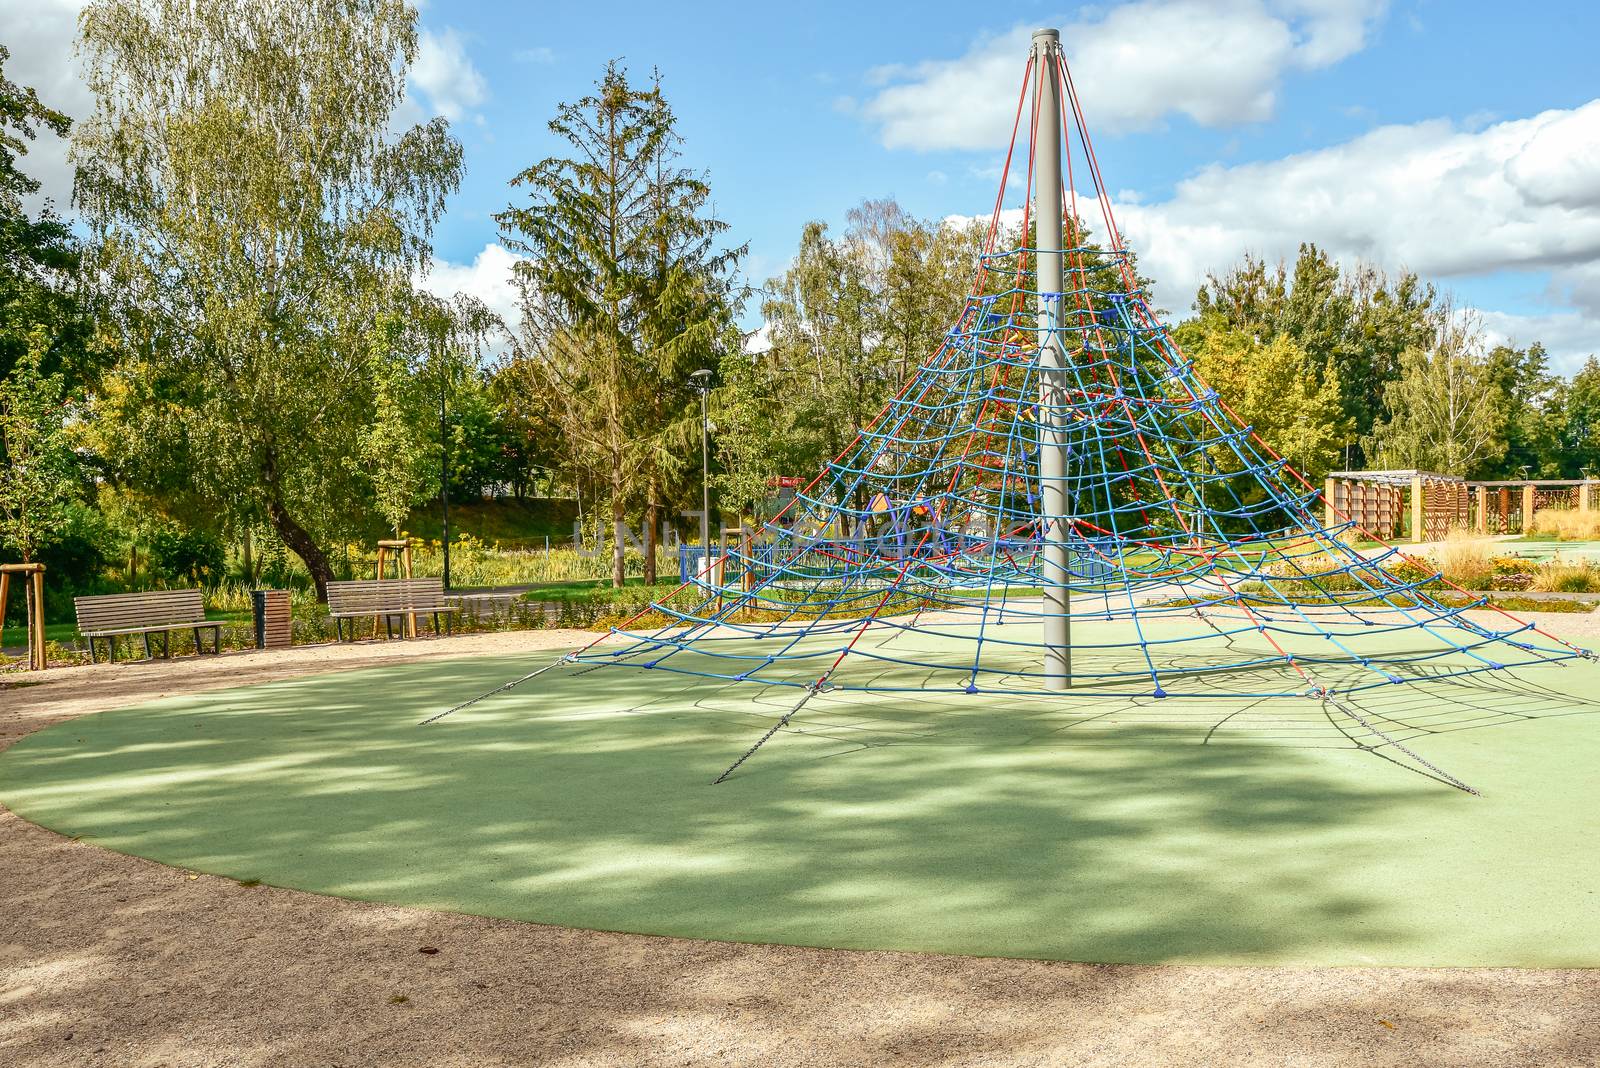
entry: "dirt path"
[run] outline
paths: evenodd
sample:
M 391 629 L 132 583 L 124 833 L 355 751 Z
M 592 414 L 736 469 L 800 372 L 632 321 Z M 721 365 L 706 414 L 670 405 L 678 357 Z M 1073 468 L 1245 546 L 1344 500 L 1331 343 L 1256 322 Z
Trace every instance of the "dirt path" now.
M 1289 969 L 1103 966 L 705 943 L 545 927 L 340 900 L 189 873 L 64 839 L 0 810 L 0 1064 L 192 1068 L 212 1066 L 756 1065 L 1294 1065 L 1562 1066 L 1600 1064 L 1600 971 Z M 533 632 L 406 643 L 333 646 L 167 663 L 53 670 L 42 684 L 0 687 L 0 745 L 71 716 L 187 692 L 422 657 L 503 655 L 569 646 L 574 634 Z M 1593 628 L 1586 617 L 1541 617 L 1557 634 Z

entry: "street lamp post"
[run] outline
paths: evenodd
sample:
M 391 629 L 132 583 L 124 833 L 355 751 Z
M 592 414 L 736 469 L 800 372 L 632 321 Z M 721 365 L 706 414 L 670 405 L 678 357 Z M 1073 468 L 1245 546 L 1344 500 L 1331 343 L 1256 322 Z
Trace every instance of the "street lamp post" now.
M 441 351 L 439 364 L 440 372 L 439 415 L 441 454 L 441 496 L 442 516 L 443 588 L 447 590 L 451 589 L 450 562 L 450 548 L 451 540 L 448 491 L 449 461 L 447 411 L 446 405 L 448 385 L 446 369 Z
M 709 427 L 708 412 L 708 401 L 713 373 L 710 369 L 699 369 L 689 376 L 689 383 L 701 394 L 702 483 L 701 543 L 705 554 L 705 562 L 709 564 L 711 550 L 709 542 L 709 483 L 708 440 Z

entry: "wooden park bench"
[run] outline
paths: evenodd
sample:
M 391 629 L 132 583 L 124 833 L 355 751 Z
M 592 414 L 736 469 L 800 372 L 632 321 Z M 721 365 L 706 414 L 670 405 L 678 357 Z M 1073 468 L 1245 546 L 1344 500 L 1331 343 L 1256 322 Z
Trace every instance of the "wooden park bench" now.
M 193 631 L 197 655 L 203 652 L 201 632 L 208 629 L 213 633 L 213 652 L 220 654 L 220 631 L 223 623 L 205 620 L 202 592 L 198 589 L 175 589 L 134 593 L 75 597 L 75 607 L 79 632 L 88 642 L 92 662 L 96 662 L 95 641 L 105 639 L 109 661 L 115 661 L 116 638 L 137 636 L 143 639 L 145 658 L 152 658 L 151 635 L 160 635 L 162 656 L 170 656 L 170 634 L 174 631 Z
M 440 617 L 445 619 L 445 633 L 449 633 L 454 613 L 460 611 L 459 606 L 446 603 L 442 580 L 437 578 L 330 581 L 327 587 L 327 601 L 330 617 L 334 620 L 339 640 L 345 640 L 345 621 L 350 620 L 348 640 L 355 640 L 355 619 L 370 618 L 374 619 L 374 637 L 381 618 L 387 637 L 393 637 L 393 625 L 398 620 L 402 621 L 402 634 L 407 633 L 404 620 L 411 616 L 413 634 L 415 629 L 414 616 L 432 615 L 435 635 L 440 633 Z

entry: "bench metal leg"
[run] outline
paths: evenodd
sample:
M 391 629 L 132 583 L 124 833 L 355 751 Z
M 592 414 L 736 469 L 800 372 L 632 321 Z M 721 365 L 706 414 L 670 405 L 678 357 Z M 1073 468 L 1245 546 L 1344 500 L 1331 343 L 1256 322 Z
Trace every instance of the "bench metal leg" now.
M 92 637 L 87 638 L 92 665 L 98 663 L 95 647 L 95 639 Z
M 114 663 L 116 654 L 115 644 L 116 640 L 115 636 L 107 636 L 107 643 L 108 663 Z
M 151 647 L 151 635 L 147 632 L 142 635 L 145 657 L 146 660 L 153 659 L 153 655 Z

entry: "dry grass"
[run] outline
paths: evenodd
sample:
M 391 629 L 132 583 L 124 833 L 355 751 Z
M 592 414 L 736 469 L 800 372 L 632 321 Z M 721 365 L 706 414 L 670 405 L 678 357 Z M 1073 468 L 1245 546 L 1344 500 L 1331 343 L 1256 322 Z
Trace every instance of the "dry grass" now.
M 1477 535 L 1469 531 L 1457 529 L 1450 531 L 1436 555 L 1434 562 L 1449 581 L 1469 590 L 1489 589 L 1495 573 L 1494 543 L 1491 539 Z
M 1600 540 L 1600 510 L 1580 511 L 1569 509 L 1541 509 L 1534 512 L 1528 533 L 1554 536 L 1560 540 L 1579 541 Z
M 1557 556 L 1541 566 L 1534 576 L 1531 589 L 1543 592 L 1585 593 L 1600 590 L 1600 573 L 1593 564 L 1585 560 L 1565 560 Z

